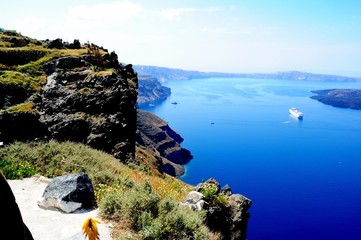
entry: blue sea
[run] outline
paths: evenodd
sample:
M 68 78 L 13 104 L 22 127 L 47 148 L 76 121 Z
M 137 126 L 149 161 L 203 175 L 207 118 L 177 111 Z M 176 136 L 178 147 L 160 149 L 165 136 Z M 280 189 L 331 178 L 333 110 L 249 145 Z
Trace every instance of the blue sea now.
M 249 211 L 251 215 L 248 225 L 247 240 L 341 240 L 361 240 L 361 111 L 348 109 L 336 108 L 319 102 L 310 98 L 313 94 L 311 90 L 338 88 L 361 88 L 361 83 L 347 83 L 265 79 L 219 78 L 169 81 L 163 84 L 171 88 L 172 94 L 167 100 L 153 107 L 143 108 L 154 113 L 163 119 L 185 139 L 181 146 L 190 150 L 194 157 L 186 167 L 186 174 L 181 178 L 185 183 L 196 184 L 213 176 L 222 185 L 229 184 L 233 192 L 242 194 L 252 200 L 252 205 Z M 304 114 L 304 120 L 298 120 L 289 115 L 288 109 L 297 106 Z

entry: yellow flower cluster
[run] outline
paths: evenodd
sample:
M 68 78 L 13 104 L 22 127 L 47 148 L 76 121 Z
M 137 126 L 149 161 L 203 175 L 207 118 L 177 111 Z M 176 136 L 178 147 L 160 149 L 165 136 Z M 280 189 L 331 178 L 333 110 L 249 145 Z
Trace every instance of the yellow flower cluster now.
M 99 235 L 98 229 L 97 227 L 97 223 L 100 223 L 100 221 L 96 219 L 92 218 L 87 218 L 83 224 L 82 229 L 83 232 L 86 238 L 87 236 L 88 240 L 100 240 Z

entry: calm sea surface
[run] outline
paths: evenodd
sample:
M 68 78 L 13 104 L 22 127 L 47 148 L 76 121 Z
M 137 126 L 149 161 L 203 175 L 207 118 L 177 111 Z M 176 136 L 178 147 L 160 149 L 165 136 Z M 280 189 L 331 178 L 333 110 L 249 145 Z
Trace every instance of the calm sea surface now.
M 181 81 L 170 81 L 164 84 L 172 89 L 172 94 L 169 99 L 152 108 L 142 108 L 154 113 L 165 120 L 185 139 L 182 146 L 190 150 L 195 157 L 186 166 L 186 174 L 180 179 L 191 184 L 196 184 L 211 177 L 217 179 L 222 185 L 229 184 L 234 193 L 240 193 L 252 200 L 247 239 L 252 240 L 266 240 L 270 239 L 285 240 L 331 240 L 335 239 L 361 240 L 361 111 L 337 108 L 323 104 L 310 98 L 313 94 L 311 90 L 335 88 L 361 88 L 361 83 L 345 83 L 255 79 L 214 78 L 212 79 L 197 79 Z M 290 116 L 288 110 L 292 107 L 298 107 L 304 114 L 304 119 L 300 121 Z

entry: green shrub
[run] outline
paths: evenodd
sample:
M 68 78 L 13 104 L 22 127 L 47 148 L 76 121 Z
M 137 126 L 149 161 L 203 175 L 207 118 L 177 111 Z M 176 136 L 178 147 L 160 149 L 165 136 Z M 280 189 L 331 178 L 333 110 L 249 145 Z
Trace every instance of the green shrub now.
M 178 182 L 175 178 L 164 176 L 160 177 L 147 174 L 128 168 L 112 156 L 103 152 L 92 149 L 82 144 L 67 142 L 48 141 L 50 142 L 37 142 L 23 143 L 17 142 L 0 148 L 0 169 L 8 179 L 19 179 L 37 174 L 51 178 L 70 173 L 86 172 L 92 180 L 100 212 L 107 219 L 113 219 L 115 223 L 121 222 L 127 229 L 131 229 L 134 239 L 212 239 L 205 237 L 209 232 L 203 223 L 204 212 L 194 212 L 179 205 L 179 197 L 188 193 L 191 188 Z
M 200 192 L 204 195 L 206 200 L 210 200 L 217 195 L 217 194 L 219 190 L 217 185 L 209 183 L 205 183 L 200 190 Z
M 160 199 L 158 195 L 154 193 L 149 184 L 145 183 L 147 184 L 133 186 L 134 187 L 124 191 L 118 191 L 104 196 L 100 203 L 100 208 L 103 215 L 109 218 L 121 218 L 121 216 L 125 216 L 130 222 L 131 227 L 136 230 L 140 230 L 145 227 L 145 222 L 150 222 L 149 218 L 153 218 L 157 215 L 158 209 L 158 203 Z
M 214 197 L 211 202 L 211 205 L 214 206 L 218 206 L 223 208 L 224 207 L 228 207 L 228 205 L 229 207 L 228 196 L 223 193 L 220 193 Z
M 110 172 L 102 171 L 98 171 L 100 172 L 96 172 L 93 177 L 94 182 L 96 182 L 98 184 L 110 185 L 115 181 L 114 176 L 109 173 Z
M 101 214 L 105 217 L 109 219 L 119 220 L 123 218 L 123 215 L 122 210 L 123 208 L 122 204 L 122 200 L 124 199 L 123 193 L 120 191 L 113 191 L 113 192 L 106 194 L 101 200 L 99 206 L 101 210 Z
M 20 179 L 32 176 L 36 174 L 37 172 L 36 170 L 30 163 L 26 162 L 20 162 L 4 160 L 0 160 L 0 168 L 3 173 L 4 176 L 8 179 Z
M 190 210 L 188 207 L 181 206 L 177 203 L 169 199 L 165 199 L 160 203 L 159 208 L 159 215 L 154 220 L 151 225 L 145 227 L 142 232 L 141 239 L 163 239 L 167 240 L 176 239 L 208 239 L 208 232 L 207 228 L 203 224 L 204 216 L 204 212 L 198 212 Z
M 208 234 L 208 230 L 203 224 L 205 213 L 193 211 L 186 207 L 180 205 L 175 201 L 168 198 L 161 200 L 158 195 L 154 193 L 150 185 L 146 183 L 142 185 L 137 185 L 130 189 L 121 191 L 115 191 L 104 196 L 99 205 L 103 216 L 112 219 L 123 219 L 127 220 L 132 228 L 139 232 L 136 239 L 145 239 L 149 240 L 154 239 L 207 239 Z
M 26 162 L 33 166 L 37 173 L 47 177 L 51 178 L 66 174 L 84 172 L 88 173 L 91 178 L 105 166 L 109 166 L 109 161 L 113 160 L 116 161 L 113 157 L 78 143 L 66 142 L 61 143 L 54 141 L 50 141 L 48 142 L 36 142 L 29 144 L 17 142 L 7 146 L 0 148 L 0 159 L 16 163 Z M 96 184 L 95 180 L 92 184 Z M 110 173 L 113 170 L 109 169 Z
M 151 171 L 150 167 L 146 165 L 141 163 L 137 164 L 133 163 L 134 162 L 130 162 L 126 165 L 129 165 L 127 166 L 133 169 L 136 169 L 143 172 L 150 174 L 151 172 Z

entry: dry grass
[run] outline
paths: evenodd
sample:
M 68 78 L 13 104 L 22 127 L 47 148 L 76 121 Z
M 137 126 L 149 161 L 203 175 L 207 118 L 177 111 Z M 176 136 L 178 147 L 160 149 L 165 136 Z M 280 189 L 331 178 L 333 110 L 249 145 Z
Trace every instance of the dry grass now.
M 17 112 L 26 112 L 34 114 L 38 114 L 38 110 L 34 107 L 34 103 L 32 102 L 25 102 L 27 103 L 23 103 L 7 108 L 6 111 Z

